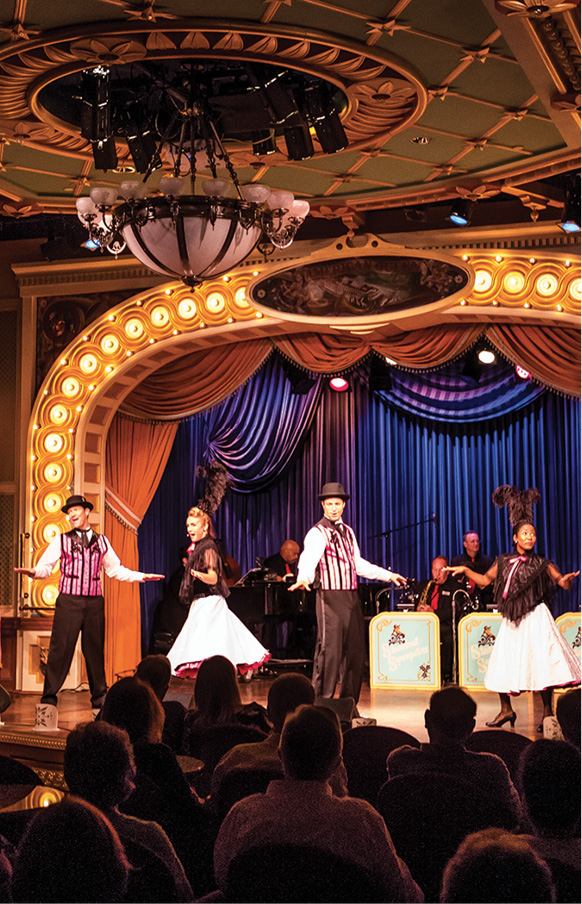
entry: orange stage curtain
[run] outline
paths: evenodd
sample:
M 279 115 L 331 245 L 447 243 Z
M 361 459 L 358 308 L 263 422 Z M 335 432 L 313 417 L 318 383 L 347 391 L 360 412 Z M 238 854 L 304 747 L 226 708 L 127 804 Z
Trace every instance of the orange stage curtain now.
M 324 333 L 305 333 L 281 337 L 277 337 L 272 340 L 281 353 L 309 371 L 328 374 L 340 372 L 353 367 L 370 351 L 371 346 L 361 339 L 347 335 L 328 334 Z
M 536 380 L 554 389 L 576 397 L 581 396 L 581 345 L 580 332 L 575 329 L 566 329 L 540 326 L 496 325 L 487 328 L 487 336 L 503 355 L 515 364 L 519 364 L 528 370 Z
M 464 354 L 477 340 L 483 329 L 482 324 L 468 325 L 443 324 L 442 326 L 414 330 L 373 344 L 373 348 L 382 355 L 390 357 L 402 368 L 421 369 L 438 367 Z
M 407 369 L 427 369 L 439 367 L 463 354 L 484 334 L 509 361 L 523 364 L 542 384 L 571 395 L 580 396 L 580 340 L 576 330 L 549 327 L 470 324 L 443 324 L 438 326 L 409 331 L 373 343 L 348 335 L 304 333 L 270 339 L 247 340 L 200 351 L 182 357 L 149 376 L 122 402 L 121 413 L 158 421 L 178 419 L 206 410 L 224 399 L 245 382 L 261 366 L 273 347 L 305 369 L 317 373 L 332 374 L 353 368 L 372 350 L 393 359 L 399 367 Z
M 121 410 L 134 416 L 164 420 L 185 417 L 212 407 L 232 393 L 252 376 L 272 350 L 272 346 L 268 338 L 230 343 L 192 353 L 164 366 L 144 380 L 123 402 Z
M 109 430 L 106 452 L 105 497 L 105 533 L 123 564 L 133 570 L 139 570 L 137 539 L 137 528 L 149 505 L 164 471 L 178 427 L 177 423 L 155 424 L 131 421 L 116 415 Z M 139 585 L 105 578 L 105 662 L 108 684 L 115 680 L 115 675 L 134 668 L 141 658 Z
M 421 369 L 437 367 L 462 354 L 475 342 L 484 328 L 480 325 L 449 325 L 405 332 L 381 341 L 369 343 L 359 338 L 346 335 L 308 333 L 273 339 L 275 346 L 284 354 L 310 371 L 328 374 L 345 370 L 354 366 L 373 349 L 385 356 L 392 358 L 400 367 Z

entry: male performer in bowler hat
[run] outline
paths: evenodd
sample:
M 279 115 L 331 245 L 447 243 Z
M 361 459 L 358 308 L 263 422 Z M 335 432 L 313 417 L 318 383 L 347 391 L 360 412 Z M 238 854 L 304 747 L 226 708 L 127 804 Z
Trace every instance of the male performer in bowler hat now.
M 71 665 L 79 632 L 82 632 L 82 649 L 86 663 L 93 711 L 98 710 L 102 705 L 107 689 L 104 665 L 104 601 L 102 593 L 101 574 L 102 567 L 110 578 L 130 582 L 154 581 L 163 579 L 164 575 L 133 571 L 123 566 L 106 537 L 92 530 L 88 516 L 93 506 L 83 495 L 72 495 L 61 509 L 71 522 L 72 530 L 53 538 L 35 568 L 14 568 L 16 572 L 35 578 L 48 578 L 60 560 L 61 573 L 50 642 L 41 704 L 56 706 L 58 694 L 65 680 Z
M 342 514 L 349 496 L 340 483 L 326 483 L 318 496 L 322 505 L 324 516 L 306 535 L 298 567 L 298 580 L 290 589 L 310 589 L 317 572 L 316 593 L 316 613 L 318 630 L 313 675 L 313 685 L 317 696 L 332 698 L 341 673 L 340 697 L 352 697 L 358 701 L 362 681 L 365 658 L 365 625 L 357 587 L 357 576 L 403 584 L 408 580 L 402 576 L 370 563 L 361 557 L 354 531 L 342 522 Z

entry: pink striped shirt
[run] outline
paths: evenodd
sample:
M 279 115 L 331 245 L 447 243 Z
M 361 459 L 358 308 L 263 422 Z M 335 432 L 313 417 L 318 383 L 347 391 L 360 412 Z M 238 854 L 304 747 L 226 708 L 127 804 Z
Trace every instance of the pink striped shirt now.
M 329 527 L 320 522 L 316 527 L 325 535 L 325 548 L 322 556 L 319 561 L 319 573 L 322 590 L 357 590 L 357 576 L 355 558 L 355 551 L 356 545 L 354 532 L 350 527 L 342 523 L 339 527 L 343 530 L 341 534 L 338 529 Z

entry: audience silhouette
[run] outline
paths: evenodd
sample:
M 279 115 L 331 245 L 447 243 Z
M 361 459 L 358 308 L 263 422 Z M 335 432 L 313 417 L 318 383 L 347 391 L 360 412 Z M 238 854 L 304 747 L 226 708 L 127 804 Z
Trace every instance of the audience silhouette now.
M 527 902 L 531 904 L 549 904 L 557 899 L 549 868 L 525 840 L 500 828 L 490 828 L 469 835 L 461 844 L 453 858 L 448 863 L 444 873 L 440 901 L 449 904 L 473 904 L 477 902 L 496 904 Z
M 328 780 L 340 762 L 342 743 L 340 723 L 335 713 L 326 707 L 302 705 L 286 719 L 280 738 L 280 752 L 285 778 L 271 782 L 265 794 L 255 794 L 236 803 L 224 819 L 216 842 L 214 858 L 216 880 L 223 892 L 229 888 L 229 868 L 236 857 L 256 847 L 284 845 L 300 845 L 333 854 L 368 871 L 379 882 L 386 901 L 423 901 L 422 892 L 412 878 L 406 865 L 397 855 L 386 827 L 376 810 L 366 801 L 332 795 Z M 286 895 L 283 887 L 277 900 L 286 901 L 298 899 Z
M 93 804 L 71 797 L 40 811 L 32 820 L 19 844 L 13 869 L 11 887 L 12 901 L 19 902 L 120 902 L 125 900 L 130 867 L 120 840 L 109 820 Z

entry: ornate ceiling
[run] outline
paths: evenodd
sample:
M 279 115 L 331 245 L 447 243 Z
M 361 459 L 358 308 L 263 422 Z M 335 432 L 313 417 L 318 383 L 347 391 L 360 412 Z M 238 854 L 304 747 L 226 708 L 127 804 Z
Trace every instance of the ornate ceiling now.
M 0 40 L 0 215 L 5 218 L 74 213 L 75 198 L 87 192 L 88 183 L 115 184 L 126 178 L 132 161 L 124 141 L 117 142 L 120 173 L 95 171 L 90 145 L 76 128 L 43 107 L 43 89 L 100 62 L 112 67 L 166 60 L 203 62 L 222 59 L 282 66 L 327 80 L 343 91 L 348 101 L 342 115 L 349 146 L 334 155 L 324 155 L 314 136 L 315 154 L 308 160 L 288 161 L 283 141 L 271 156 L 254 156 L 250 142 L 229 141 L 227 145 L 241 182 L 258 181 L 308 199 L 312 206 L 311 231 L 327 227 L 323 220 L 337 221 L 339 229 L 384 231 L 382 217 L 400 215 L 404 228 L 426 228 L 426 211 L 438 210 L 442 226 L 448 226 L 444 204 L 460 196 L 477 201 L 475 223 L 557 221 L 563 204 L 563 175 L 578 170 L 580 142 L 580 65 L 579 0 L 441 0 L 212 0 L 94 0 L 86 4 L 67 0 L 7 0 L 1 5 Z

